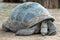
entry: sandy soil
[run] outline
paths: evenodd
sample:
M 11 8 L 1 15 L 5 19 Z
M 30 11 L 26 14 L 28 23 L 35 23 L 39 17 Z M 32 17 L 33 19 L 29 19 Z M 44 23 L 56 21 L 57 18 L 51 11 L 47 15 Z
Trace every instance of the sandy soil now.
M 60 24 L 60 9 L 47 9 L 50 11 L 51 15 L 53 15 L 55 18 L 55 22 L 54 23 L 56 27 L 57 34 L 52 36 L 47 36 L 49 35 L 43 36 L 42 36 L 39 34 L 28 36 L 15 36 L 15 33 L 7 32 L 2 31 L 2 23 L 6 20 L 7 20 L 8 17 L 12 8 L 16 6 L 17 4 L 12 3 L 14 4 L 8 3 L 0 3 L 0 40 L 60 40 L 60 26 L 59 28 Z

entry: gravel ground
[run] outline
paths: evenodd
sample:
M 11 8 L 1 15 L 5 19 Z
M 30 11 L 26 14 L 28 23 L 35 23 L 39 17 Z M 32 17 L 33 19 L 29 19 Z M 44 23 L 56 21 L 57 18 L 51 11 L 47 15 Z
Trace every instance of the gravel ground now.
M 57 34 L 52 36 L 47 36 L 49 35 L 43 36 L 42 36 L 39 34 L 28 36 L 15 36 L 15 33 L 7 32 L 2 31 L 2 23 L 6 20 L 7 20 L 8 17 L 12 8 L 13 8 L 17 5 L 19 4 L 11 3 L 13 4 L 9 3 L 0 3 L 0 40 L 60 40 L 60 26 L 59 28 L 60 24 L 60 17 L 59 19 L 60 15 L 60 9 L 47 9 L 50 11 L 51 15 L 53 15 L 55 18 L 55 22 L 54 22 L 57 29 L 55 30 L 57 30 Z

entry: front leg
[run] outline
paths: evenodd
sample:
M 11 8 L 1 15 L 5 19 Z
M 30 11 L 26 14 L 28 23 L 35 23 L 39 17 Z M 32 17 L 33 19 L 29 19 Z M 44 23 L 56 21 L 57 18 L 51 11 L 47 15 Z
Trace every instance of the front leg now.
M 40 31 L 43 36 L 47 34 L 48 32 L 48 28 L 46 20 L 45 22 L 44 20 L 41 24 L 41 31 Z
M 48 34 L 51 35 L 55 35 L 56 33 L 56 28 L 51 20 L 49 20 L 47 24 L 48 26 L 49 31 Z

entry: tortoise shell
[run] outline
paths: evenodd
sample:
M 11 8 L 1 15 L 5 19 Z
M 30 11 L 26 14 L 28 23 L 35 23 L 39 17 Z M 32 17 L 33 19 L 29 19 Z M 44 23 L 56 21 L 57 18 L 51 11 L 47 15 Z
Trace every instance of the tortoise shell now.
M 37 24 L 42 22 L 43 21 L 47 19 L 54 21 L 54 19 L 50 14 L 47 9 L 42 6 L 41 4 L 34 2 L 25 2 L 27 3 L 23 3 L 19 5 L 12 9 L 11 14 L 5 24 L 6 25 L 8 25 L 6 27 L 14 31 L 21 29 L 29 28 Z

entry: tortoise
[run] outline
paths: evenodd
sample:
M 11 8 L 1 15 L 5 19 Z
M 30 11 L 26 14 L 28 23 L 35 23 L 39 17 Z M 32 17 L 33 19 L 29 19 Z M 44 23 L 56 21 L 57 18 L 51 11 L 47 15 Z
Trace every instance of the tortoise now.
M 40 33 L 42 35 L 52 35 L 56 34 L 56 28 L 53 22 L 55 21 L 53 20 L 55 20 L 53 16 L 51 16 L 51 15 L 47 9 L 45 8 L 40 4 L 36 2 L 27 2 L 20 4 L 16 6 L 16 7 L 12 9 L 11 13 L 8 18 L 5 22 L 3 22 L 2 26 L 2 30 L 6 31 L 10 31 L 15 33 L 17 35 L 23 35 L 24 36 L 36 34 Z

